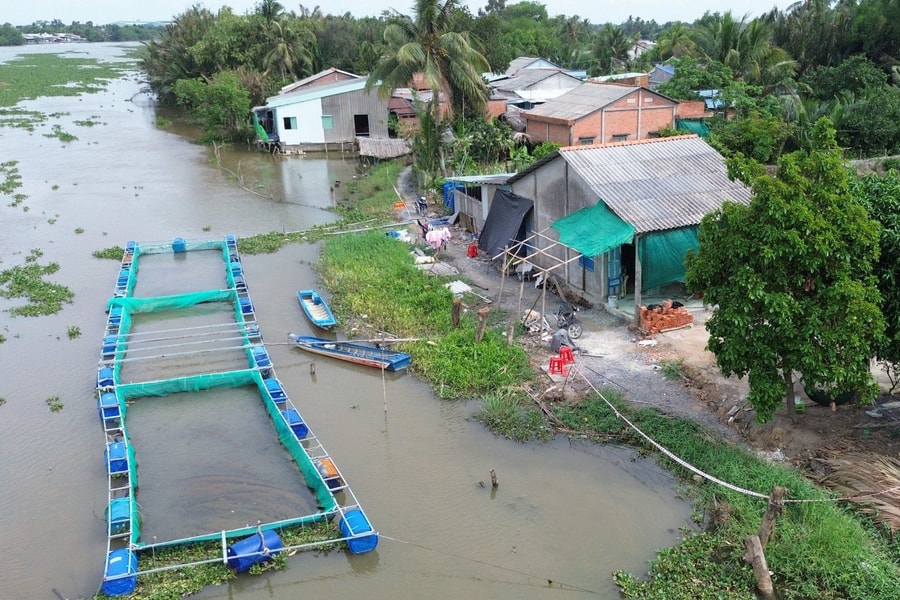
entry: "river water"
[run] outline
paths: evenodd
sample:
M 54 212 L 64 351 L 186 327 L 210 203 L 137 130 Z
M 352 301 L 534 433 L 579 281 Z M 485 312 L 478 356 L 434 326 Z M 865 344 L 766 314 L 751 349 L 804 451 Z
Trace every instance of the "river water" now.
M 35 318 L 11 317 L 7 310 L 18 301 L 0 299 L 0 396 L 7 401 L 0 406 L 0 599 L 86 598 L 97 592 L 104 566 L 106 485 L 103 434 L 97 417 L 94 381 L 106 316 L 104 310 L 117 276 L 118 262 L 92 258 L 91 252 L 131 240 L 216 239 L 279 230 L 298 230 L 333 220 L 331 189 L 354 178 L 358 164 L 351 158 L 276 157 L 239 148 L 222 151 L 222 165 L 243 178 L 244 190 L 228 172 L 215 168 L 211 150 L 191 142 L 191 130 L 157 127 L 157 109 L 141 88 L 138 73 L 130 73 L 99 94 L 25 101 L 19 106 L 53 116 L 34 131 L 0 127 L 0 161 L 17 160 L 26 199 L 19 207 L 0 205 L 0 257 L 3 269 L 21 263 L 32 248 L 43 252 L 40 263 L 57 262 L 61 269 L 50 278 L 71 288 L 76 298 L 57 315 Z M 381 537 L 377 550 L 358 557 L 343 551 L 299 553 L 284 571 L 245 577 L 198 593 L 197 598 L 283 599 L 310 596 L 389 598 L 617 598 L 610 574 L 617 569 L 643 574 L 657 549 L 677 543 L 680 528 L 689 527 L 690 506 L 677 497 L 674 478 L 628 449 L 556 439 L 550 444 L 517 444 L 494 436 L 472 419 L 478 403 L 438 401 L 427 386 L 408 373 L 382 378 L 379 372 L 318 360 L 312 374 L 309 356 L 284 344 L 287 332 L 310 333 L 297 305 L 295 290 L 316 285 L 317 246 L 293 245 L 273 255 L 243 256 L 244 269 L 264 337 L 286 391 L 339 465 Z M 211 413 L 169 402 L 143 406 L 134 425 L 138 458 L 145 534 L 164 538 L 198 526 L 223 505 L 249 523 L 258 507 L 284 507 L 298 483 L 277 463 L 284 458 L 256 421 L 236 412 L 246 403 L 223 397 Z M 102 60 L 116 60 L 125 49 L 120 45 L 0 47 L 0 62 L 25 52 L 73 52 Z M 55 123 L 78 138 L 70 143 L 44 136 Z M 47 399 L 57 397 L 64 407 L 50 412 Z M 500 486 L 491 490 L 489 470 L 496 471 Z M 305 507 L 290 507 L 286 514 L 305 514 Z M 77 327 L 82 335 L 70 340 L 68 328 Z M 89 119 L 97 123 L 92 128 L 75 123 Z

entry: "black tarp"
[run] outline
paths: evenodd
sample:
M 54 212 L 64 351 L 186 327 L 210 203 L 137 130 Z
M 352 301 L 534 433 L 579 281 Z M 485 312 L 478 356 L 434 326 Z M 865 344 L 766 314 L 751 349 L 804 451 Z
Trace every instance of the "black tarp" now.
M 494 192 L 493 200 L 479 239 L 478 248 L 492 258 L 496 257 L 504 252 L 505 247 L 514 241 L 525 239 L 526 215 L 533 209 L 533 201 L 527 198 L 506 190 L 499 189 Z

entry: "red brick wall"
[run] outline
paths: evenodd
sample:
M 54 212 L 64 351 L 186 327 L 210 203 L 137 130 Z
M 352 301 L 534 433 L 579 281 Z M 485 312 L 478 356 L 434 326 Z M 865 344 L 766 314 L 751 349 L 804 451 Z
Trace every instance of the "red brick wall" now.
M 706 111 L 706 106 L 704 101 L 700 100 L 701 101 L 682 101 L 678 103 L 676 110 L 676 118 L 704 118 Z
M 572 125 L 571 130 L 564 124 L 548 123 L 539 119 L 528 118 L 526 131 L 537 141 L 548 141 L 564 145 L 578 145 L 580 139 L 592 139 L 595 144 L 614 142 L 615 135 L 627 135 L 626 141 L 647 139 L 664 127 L 674 128 L 676 103 L 646 90 L 639 90 L 615 102 L 578 120 Z
M 568 125 L 559 123 L 548 123 L 544 121 L 526 118 L 526 132 L 537 142 L 549 142 L 558 144 L 562 146 L 568 146 L 576 142 L 570 139 L 570 130 Z
M 577 145 L 580 138 L 594 138 L 594 143 L 609 143 L 614 141 L 614 136 L 627 134 L 627 141 L 649 138 L 651 133 L 655 133 L 664 127 L 674 127 L 673 104 L 654 96 L 652 102 L 644 102 L 638 111 L 637 103 L 638 95 L 634 94 L 615 103 L 576 122 L 572 128 L 573 144 Z M 627 98 L 634 98 L 634 103 L 627 103 Z

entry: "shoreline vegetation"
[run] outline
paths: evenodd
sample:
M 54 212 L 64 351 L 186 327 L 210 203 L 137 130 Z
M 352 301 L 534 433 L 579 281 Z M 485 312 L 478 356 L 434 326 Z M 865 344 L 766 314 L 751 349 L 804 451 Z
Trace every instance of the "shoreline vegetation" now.
M 900 596 L 900 543 L 885 529 L 794 469 L 766 461 L 720 439 L 694 422 L 668 417 L 653 409 L 632 405 L 619 390 L 601 389 L 579 398 L 554 403 L 549 407 L 555 419 L 546 418 L 527 391 L 537 377 L 520 343 L 506 344 L 506 328 L 516 317 L 496 308 L 490 312 L 481 341 L 476 341 L 478 326 L 475 316 L 465 312 L 458 328 L 451 324 L 452 295 L 443 285 L 449 278 L 426 276 L 411 264 L 408 245 L 375 231 L 326 238 L 319 273 L 332 295 L 332 305 L 342 314 L 355 315 L 353 326 L 373 334 L 383 330 L 399 337 L 414 336 L 431 340 L 401 343 L 401 347 L 412 355 L 414 374 L 430 383 L 439 399 L 483 399 L 484 406 L 479 419 L 495 433 L 518 441 L 550 439 L 558 430 L 583 439 L 621 443 L 658 456 L 664 466 L 681 479 L 683 494 L 694 503 L 695 521 L 704 528 L 698 533 L 686 532 L 680 545 L 660 551 L 645 579 L 621 571 L 612 575 L 625 599 L 756 599 L 756 574 L 744 557 L 746 537 L 757 534 L 767 508 L 767 496 L 778 486 L 786 489 L 785 504 L 764 550 L 777 598 L 857 599 L 894 599 Z M 367 212 L 390 220 L 396 192 L 380 182 L 401 169 L 392 162 L 377 166 L 369 177 L 358 181 L 345 203 L 355 203 L 354 197 L 367 198 Z M 694 474 L 648 443 L 625 419 L 650 438 L 709 477 Z M 358 261 L 363 249 L 370 260 Z
M 784 505 L 764 550 L 776 597 L 786 599 L 829 599 L 894 600 L 900 596 L 900 542 L 867 514 L 857 511 L 795 469 L 766 461 L 723 440 L 691 421 L 666 416 L 651 408 L 630 404 L 626 395 L 615 389 L 598 389 L 577 398 L 546 404 L 552 418 L 539 409 L 529 392 L 538 377 L 520 343 L 507 344 L 506 327 L 516 317 L 501 309 L 490 310 L 478 342 L 479 320 L 470 313 L 463 313 L 458 327 L 453 326 L 451 315 L 453 294 L 442 285 L 451 278 L 426 276 L 410 262 L 408 245 L 387 236 L 380 230 L 357 232 L 396 221 L 392 207 L 398 196 L 394 186 L 404 165 L 395 160 L 378 165 L 347 189 L 336 211 L 343 217 L 332 225 L 301 232 L 272 232 L 239 239 L 242 253 L 272 253 L 289 244 L 324 241 L 318 271 L 332 295 L 332 305 L 340 314 L 353 315 L 340 324 L 344 330 L 355 329 L 368 337 L 388 332 L 400 338 L 413 337 L 428 341 L 404 342 L 398 345 L 413 356 L 412 371 L 431 385 L 439 399 L 481 399 L 484 404 L 478 419 L 494 433 L 518 441 L 547 441 L 558 433 L 600 443 L 627 444 L 642 453 L 651 453 L 680 480 L 680 493 L 693 503 L 693 520 L 703 528 L 699 533 L 685 530 L 680 544 L 659 551 L 645 578 L 624 572 L 610 573 L 624 598 L 638 600 L 756 599 L 757 576 L 745 557 L 745 539 L 758 533 L 767 510 L 767 495 L 777 487 L 786 489 Z M 170 581 L 161 581 L 140 598 L 173 598 L 190 590 L 180 582 L 177 587 Z M 194 590 L 228 579 L 228 573 L 185 575 Z M 705 476 L 692 472 L 646 441 L 648 437 Z M 120 248 L 95 251 L 97 257 L 121 258 Z M 364 262 L 355 259 L 363 253 L 370 258 Z M 283 569 L 286 560 L 270 566 Z

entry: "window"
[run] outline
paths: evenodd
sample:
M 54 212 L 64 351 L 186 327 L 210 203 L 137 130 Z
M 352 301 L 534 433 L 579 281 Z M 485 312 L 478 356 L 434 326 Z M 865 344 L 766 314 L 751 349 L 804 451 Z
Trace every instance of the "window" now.
M 651 96 L 646 96 L 648 97 L 644 97 L 644 103 L 646 104 L 653 103 L 653 97 Z
M 622 142 L 627 141 L 628 137 L 629 134 L 617 134 L 612 136 L 612 141 L 615 142 Z
M 298 129 L 297 122 L 297 117 L 284 117 L 283 120 L 284 130 L 294 130 Z
M 332 115 L 322 115 L 321 119 L 322 121 L 322 126 L 323 130 L 329 130 L 333 129 L 334 124 Z
M 579 145 L 593 145 L 596 138 L 592 137 L 582 137 L 578 139 Z

